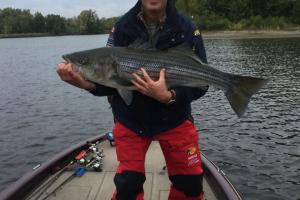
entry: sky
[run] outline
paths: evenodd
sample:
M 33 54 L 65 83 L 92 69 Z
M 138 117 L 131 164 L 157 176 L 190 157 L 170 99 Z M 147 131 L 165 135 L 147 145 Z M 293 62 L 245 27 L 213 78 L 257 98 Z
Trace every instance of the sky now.
M 95 10 L 100 18 L 105 17 L 105 18 L 119 16 L 123 14 L 127 11 L 134 6 L 137 0 L 0 0 L 0 9 L 8 7 L 24 9 L 30 9 L 32 13 L 40 12 L 44 15 L 51 14 L 58 14 L 62 16 L 67 18 L 79 15 L 82 10 L 90 9 Z

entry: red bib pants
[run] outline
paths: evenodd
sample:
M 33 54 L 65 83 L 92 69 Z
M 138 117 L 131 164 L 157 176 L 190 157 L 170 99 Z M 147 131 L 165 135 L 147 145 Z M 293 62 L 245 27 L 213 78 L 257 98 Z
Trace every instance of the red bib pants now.
M 168 171 L 169 178 L 172 184 L 170 189 L 169 200 L 202 200 L 203 198 L 202 184 L 203 174 L 203 170 L 201 164 L 201 157 L 198 145 L 198 136 L 196 128 L 192 122 L 187 120 L 177 127 L 168 131 L 159 134 L 152 137 L 141 137 L 118 122 L 115 125 L 113 131 L 115 142 L 117 156 L 119 163 L 114 181 L 116 186 L 116 191 L 113 196 L 112 200 L 143 200 L 143 184 L 145 180 L 145 169 L 144 165 L 145 161 L 145 155 L 152 140 L 158 140 L 165 158 Z

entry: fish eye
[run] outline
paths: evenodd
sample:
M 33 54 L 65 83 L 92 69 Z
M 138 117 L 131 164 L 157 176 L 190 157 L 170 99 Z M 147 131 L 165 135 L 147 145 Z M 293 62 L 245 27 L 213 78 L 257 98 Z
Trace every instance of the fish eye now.
M 78 61 L 78 62 L 80 65 L 84 65 L 88 64 L 88 59 L 84 57 L 81 57 Z

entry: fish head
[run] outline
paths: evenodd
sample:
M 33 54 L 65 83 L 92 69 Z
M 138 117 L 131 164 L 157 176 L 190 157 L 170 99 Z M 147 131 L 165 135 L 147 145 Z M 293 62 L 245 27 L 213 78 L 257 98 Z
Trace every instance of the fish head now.
M 105 48 L 101 48 L 83 51 L 62 55 L 63 59 L 72 64 L 76 71 L 77 71 L 82 74 L 85 79 L 102 84 L 109 79 L 109 77 L 113 75 L 115 71 L 115 70 L 112 66 L 113 62 L 111 57 L 111 53 L 109 48 L 103 47 Z
M 91 59 L 89 55 L 83 53 L 77 52 L 76 53 L 68 54 L 62 56 L 64 60 L 68 62 L 69 63 L 71 63 L 78 68 L 84 67 L 88 67 L 91 63 Z

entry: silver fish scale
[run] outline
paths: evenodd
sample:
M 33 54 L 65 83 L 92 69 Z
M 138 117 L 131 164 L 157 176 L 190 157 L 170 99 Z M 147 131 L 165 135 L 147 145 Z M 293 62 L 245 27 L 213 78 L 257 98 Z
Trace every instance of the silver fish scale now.
M 135 63 L 133 68 L 129 69 L 128 73 L 132 72 L 132 69 L 136 70 L 140 68 L 137 66 L 143 66 L 148 71 L 150 75 L 157 77 L 162 65 L 167 71 L 167 82 L 171 82 L 176 83 L 183 82 L 187 85 L 194 85 L 202 79 L 201 83 L 212 84 L 218 87 L 225 88 L 229 87 L 229 80 L 224 77 L 216 76 L 217 74 L 205 69 L 205 67 L 197 65 L 197 70 L 195 70 L 195 67 L 189 67 L 192 65 L 185 65 L 187 64 L 178 65 L 177 61 L 167 60 L 168 61 L 161 59 L 162 60 L 157 59 L 153 62 L 151 62 L 151 59 L 143 59 L 142 57 L 134 58 L 129 58 L 123 57 L 121 62 L 124 66 L 128 66 L 132 65 L 128 63 L 132 62 Z
M 199 81 L 204 85 L 205 83 L 214 85 L 219 88 L 229 88 L 232 84 L 228 75 L 228 74 L 212 68 L 207 65 L 201 63 L 196 61 L 191 57 L 178 53 L 174 55 L 174 54 L 162 52 L 158 53 L 157 51 L 148 51 L 147 53 L 143 53 L 141 50 L 135 51 L 129 50 L 131 51 L 123 51 L 118 54 L 114 54 L 114 60 L 118 63 L 119 67 L 118 71 L 122 77 L 132 79 L 132 73 L 135 72 L 141 74 L 139 69 L 142 67 L 146 69 L 149 74 L 153 79 L 157 79 L 159 75 L 159 71 L 163 68 L 167 69 L 166 70 L 166 76 L 167 82 L 171 82 L 174 83 L 179 82 L 183 82 L 187 85 L 194 85 L 196 86 Z

